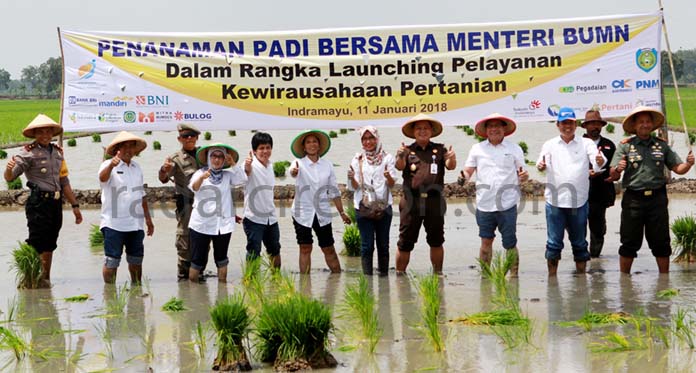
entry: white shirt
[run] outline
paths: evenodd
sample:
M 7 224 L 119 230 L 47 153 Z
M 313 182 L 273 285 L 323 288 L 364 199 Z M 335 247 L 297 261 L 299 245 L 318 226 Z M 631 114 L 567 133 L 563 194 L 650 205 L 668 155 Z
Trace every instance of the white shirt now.
M 129 165 L 122 161 L 117 166 L 112 169 L 109 178 L 106 182 L 100 182 L 101 194 L 101 213 L 100 228 L 107 227 L 120 232 L 127 232 L 143 230 L 144 218 L 144 214 L 142 206 L 142 200 L 145 195 L 142 169 L 135 161 L 131 161 Z M 107 168 L 112 160 L 106 160 L 100 166 L 98 173 Z
M 393 180 L 397 178 L 397 171 L 395 168 L 395 159 L 391 154 L 387 153 L 383 158 L 379 165 L 370 165 L 365 158 L 362 162 L 362 172 L 364 184 L 366 189 L 369 193 L 370 197 L 379 200 L 387 200 L 388 204 L 392 205 L 393 199 L 390 188 L 386 184 L 386 179 L 384 175 L 385 165 Z M 360 174 L 360 164 L 359 157 L 363 154 L 358 152 L 350 162 L 355 174 L 354 179 L 360 184 L 361 177 Z M 357 207 L 362 198 L 363 191 L 361 185 L 354 189 L 349 179 L 346 186 L 348 190 L 354 191 L 353 204 Z
M 291 209 L 291 215 L 298 224 L 311 228 L 315 214 L 321 227 L 331 223 L 332 218 L 331 207 L 329 201 L 340 196 L 332 163 L 322 158 L 320 158 L 317 162 L 313 162 L 307 156 L 296 161 L 299 169 L 298 175 L 296 179 L 295 195 Z
M 477 209 L 485 212 L 504 211 L 519 204 L 520 198 L 518 175 L 517 171 L 525 165 L 523 152 L 519 145 L 504 139 L 499 145 L 493 145 L 487 140 L 473 145 L 464 166 L 476 168 L 476 191 Z
M 545 191 L 545 201 L 555 207 L 568 208 L 577 208 L 584 205 L 588 199 L 589 187 L 589 170 L 590 164 L 595 172 L 599 172 L 602 168 L 597 165 L 595 157 L 599 151 L 591 139 L 575 136 L 568 144 L 559 136 L 545 142 L 537 161 L 537 166 L 545 156 L 547 180 Z M 605 164 L 606 159 L 602 153 Z
M 268 166 L 264 166 L 255 156 L 252 156 L 251 172 L 250 172 L 244 193 L 244 217 L 258 224 L 269 225 L 277 223 L 276 209 L 274 203 L 274 196 L 275 176 L 271 160 L 268 161 Z
M 230 233 L 234 231 L 235 223 L 235 216 L 232 195 L 232 186 L 244 184 L 247 180 L 246 173 L 238 166 L 223 170 L 221 182 L 216 185 L 211 183 L 209 179 L 205 179 L 202 183 L 198 191 L 193 191 L 193 183 L 200 178 L 205 171 L 202 169 L 197 170 L 192 176 L 188 188 L 194 192 L 194 201 L 191 216 L 189 223 L 189 228 L 206 235 L 216 235 Z

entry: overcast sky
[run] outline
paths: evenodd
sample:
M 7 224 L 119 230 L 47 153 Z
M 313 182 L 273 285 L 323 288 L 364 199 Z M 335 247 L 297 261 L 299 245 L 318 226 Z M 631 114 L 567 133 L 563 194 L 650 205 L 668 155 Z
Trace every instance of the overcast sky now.
M 0 67 L 10 72 L 13 79 L 19 79 L 23 66 L 42 64 L 48 57 L 60 55 L 56 27 L 75 30 L 126 31 L 214 31 L 223 32 L 284 30 L 364 26 L 443 24 L 530 20 L 641 13 L 650 13 L 659 10 L 658 0 L 485 0 L 481 1 L 461 0 L 403 0 L 399 1 L 373 0 L 334 1 L 328 0 L 293 0 L 275 1 L 261 0 L 225 1 L 193 0 L 118 0 L 112 1 L 84 0 L 0 0 L 0 38 L 3 51 L 0 55 Z M 696 48 L 694 0 L 663 0 L 672 50 Z

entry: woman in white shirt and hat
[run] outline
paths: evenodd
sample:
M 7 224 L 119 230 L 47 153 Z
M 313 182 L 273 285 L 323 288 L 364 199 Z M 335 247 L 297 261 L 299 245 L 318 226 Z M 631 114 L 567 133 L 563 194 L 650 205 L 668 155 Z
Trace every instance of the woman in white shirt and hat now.
M 318 130 L 309 130 L 298 135 L 292 142 L 291 151 L 299 159 L 294 162 L 290 169 L 291 176 L 296 178 L 295 196 L 291 210 L 297 240 L 300 250 L 299 265 L 300 273 L 304 274 L 309 273 L 311 266 L 311 255 L 313 243 L 312 230 L 314 230 L 325 258 L 326 262 L 332 273 L 339 273 L 341 269 L 340 263 L 334 247 L 334 241 L 331 224 L 332 216 L 329 200 L 333 201 L 344 223 L 349 225 L 352 220 L 344 213 L 340 192 L 338 188 L 332 163 L 322 158 L 328 151 L 331 143 L 329 137 L 325 132 Z
M 189 223 L 189 235 L 191 250 L 191 264 L 189 272 L 189 281 L 198 282 L 201 270 L 207 265 L 209 246 L 212 240 L 214 258 L 218 271 L 218 282 L 226 282 L 228 259 L 227 251 L 235 223 L 231 191 L 232 186 L 244 184 L 247 180 L 247 176 L 240 167 L 234 167 L 239 158 L 238 152 L 230 146 L 223 144 L 217 143 L 201 147 L 196 154 L 198 161 L 203 166 L 192 175 L 189 187 L 194 193 L 193 209 Z

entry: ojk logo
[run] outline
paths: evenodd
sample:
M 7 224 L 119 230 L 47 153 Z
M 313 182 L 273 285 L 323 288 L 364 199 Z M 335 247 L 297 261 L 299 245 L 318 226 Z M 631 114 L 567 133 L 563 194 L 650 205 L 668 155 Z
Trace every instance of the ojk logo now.
M 623 79 L 619 80 L 613 80 L 611 84 L 613 89 L 622 89 L 631 88 L 631 80 L 629 79 Z

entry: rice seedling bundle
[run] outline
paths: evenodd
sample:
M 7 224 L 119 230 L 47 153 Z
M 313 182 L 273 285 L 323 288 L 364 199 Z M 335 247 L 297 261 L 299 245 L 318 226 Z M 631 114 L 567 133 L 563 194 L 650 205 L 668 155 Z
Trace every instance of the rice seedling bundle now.
M 274 162 L 273 165 L 273 170 L 275 177 L 283 177 L 286 175 L 286 171 L 288 166 L 282 161 L 278 162 Z
M 11 181 L 7 182 L 7 189 L 10 190 L 18 190 L 22 189 L 23 183 L 21 177 L 17 177 L 17 178 Z
M 30 353 L 30 346 L 25 340 L 12 330 L 8 328 L 0 326 L 0 349 L 4 349 L 12 351 L 17 361 L 22 360 L 26 355 Z
M 123 315 L 127 304 L 130 291 L 128 287 L 128 283 L 124 281 L 123 285 L 117 288 L 112 298 L 106 300 L 106 307 L 108 314 L 112 315 L 121 316 Z
M 145 130 L 144 135 L 152 135 L 152 131 L 146 131 Z
M 247 357 L 246 349 L 243 342 L 247 339 L 252 320 L 241 294 L 237 293 L 220 301 L 210 309 L 211 322 L 216 334 L 218 351 L 214 363 L 213 370 L 232 370 L 237 369 L 250 371 L 251 367 Z
M 162 309 L 162 311 L 169 312 L 178 312 L 186 310 L 183 300 L 179 299 L 176 297 L 171 297 L 170 300 L 163 304 Z
M 344 313 L 352 320 L 356 321 L 360 326 L 360 333 L 361 337 L 367 344 L 367 349 L 369 353 L 374 353 L 377 344 L 382 334 L 382 330 L 379 326 L 378 316 L 376 310 L 376 301 L 374 296 L 369 289 L 369 285 L 365 276 L 361 274 L 357 282 L 352 286 L 348 286 L 344 293 Z
M 330 138 L 337 138 L 338 135 L 336 131 L 331 130 L 330 132 L 329 130 L 329 134 L 328 134 Z
M 342 128 L 339 130 L 340 134 L 347 134 L 348 130 L 344 128 Z
M 578 326 L 583 328 L 588 331 L 597 326 L 616 325 L 623 325 L 637 319 L 635 317 L 625 312 L 605 313 L 597 313 L 590 310 L 587 310 L 580 319 L 576 321 L 560 322 L 557 324 L 564 327 L 569 327 Z
M 36 250 L 30 245 L 25 242 L 19 242 L 19 247 L 12 251 L 13 261 L 11 265 L 16 274 L 17 288 L 33 289 L 41 287 L 42 283 L 42 269 L 40 257 Z
M 615 131 L 615 126 L 612 124 L 610 123 L 606 125 L 606 131 L 611 134 L 613 134 Z
M 675 219 L 671 226 L 671 229 L 675 237 L 674 244 L 677 248 L 679 250 L 674 261 L 677 262 L 690 262 L 696 259 L 696 219 L 692 216 L 685 216 Z
M 80 294 L 82 295 L 78 295 L 64 298 L 65 301 L 68 302 L 83 302 L 89 299 L 89 295 L 87 294 Z
M 94 133 L 93 135 L 92 133 L 92 138 L 93 142 L 98 143 L 102 142 L 101 141 L 101 137 L 100 134 L 96 133 Z
M 207 130 L 204 134 L 204 139 L 207 140 L 211 140 L 212 136 L 213 135 L 209 132 Z
M 670 289 L 666 289 L 658 292 L 657 295 L 658 298 L 667 299 L 671 298 L 675 296 L 679 295 L 679 289 L 671 288 Z
M 153 150 L 161 150 L 161 143 L 158 141 L 154 141 L 153 144 Z
M 97 247 L 102 246 L 104 242 L 104 238 L 103 234 L 100 229 L 99 225 L 93 224 L 92 224 L 90 228 L 89 239 L 90 245 L 93 247 Z
M 228 135 L 232 137 L 236 136 L 236 130 L 229 130 L 228 133 Z
M 78 144 L 77 143 L 75 138 L 70 138 L 72 139 L 68 139 L 67 144 L 70 147 L 74 147 Z
M 352 257 L 358 257 L 362 254 L 360 252 L 361 240 L 360 233 L 358 228 L 356 224 L 351 224 L 347 226 L 346 225 L 342 238 L 344 246 L 344 250 L 342 254 Z
M 6 159 L 7 157 L 7 152 L 5 150 L 1 149 L 0 150 L 0 159 Z
M 524 326 L 530 323 L 530 320 L 521 314 L 518 308 L 514 308 L 510 309 L 503 309 L 481 312 L 477 313 L 453 320 L 454 321 L 463 323 L 464 325 L 477 326 Z
M 420 310 L 421 320 L 423 324 L 422 330 L 426 338 L 437 353 L 444 350 L 444 343 L 439 326 L 438 318 L 440 310 L 441 297 L 439 289 L 439 277 L 433 274 L 421 277 L 416 280 L 421 302 Z

